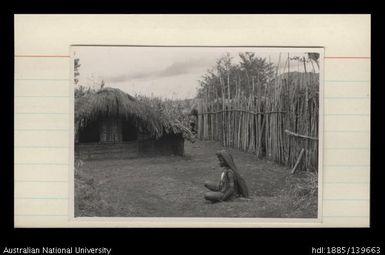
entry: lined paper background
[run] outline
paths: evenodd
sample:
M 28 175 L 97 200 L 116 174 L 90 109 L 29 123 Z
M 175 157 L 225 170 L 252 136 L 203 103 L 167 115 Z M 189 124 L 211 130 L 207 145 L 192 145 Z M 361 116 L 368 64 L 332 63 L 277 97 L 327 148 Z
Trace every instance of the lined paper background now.
M 153 15 L 105 15 L 101 16 L 87 15 L 15 15 L 15 193 L 15 227 L 85 227 L 89 226 L 108 227 L 144 226 L 141 219 L 129 222 L 118 219 L 107 221 L 72 221 L 69 208 L 69 185 L 71 143 L 70 134 L 72 117 L 70 113 L 73 89 L 70 80 L 70 44 L 138 45 L 176 45 L 267 46 L 325 46 L 324 70 L 324 84 L 323 185 L 322 221 L 318 223 L 290 222 L 268 222 L 238 219 L 218 225 L 216 221 L 192 219 L 188 222 L 182 219 L 170 220 L 153 220 L 150 226 L 190 226 L 299 227 L 369 227 L 370 148 L 370 15 L 207 15 L 191 16 L 175 15 L 171 16 Z

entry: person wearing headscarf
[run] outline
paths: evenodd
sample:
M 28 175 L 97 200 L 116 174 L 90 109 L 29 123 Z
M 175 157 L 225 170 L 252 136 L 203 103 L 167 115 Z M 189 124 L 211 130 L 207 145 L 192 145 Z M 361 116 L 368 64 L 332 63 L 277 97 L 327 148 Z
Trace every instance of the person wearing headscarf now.
M 205 182 L 205 187 L 211 190 L 204 195 L 205 199 L 212 202 L 219 202 L 228 200 L 236 196 L 241 196 L 247 198 L 249 197 L 249 193 L 248 188 L 245 181 L 240 175 L 232 157 L 230 153 L 225 150 L 223 150 L 216 153 L 220 165 L 223 169 L 219 183 L 216 183 L 208 181 Z

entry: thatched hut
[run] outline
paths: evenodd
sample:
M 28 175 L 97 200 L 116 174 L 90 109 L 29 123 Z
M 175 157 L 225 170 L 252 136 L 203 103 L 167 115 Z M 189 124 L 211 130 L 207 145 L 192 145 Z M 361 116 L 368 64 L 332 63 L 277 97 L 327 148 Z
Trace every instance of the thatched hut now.
M 184 141 L 185 133 L 189 131 L 176 121 L 167 119 L 167 116 L 161 116 L 155 110 L 145 103 L 118 89 L 112 88 L 104 88 L 93 94 L 81 97 L 75 100 L 75 144 L 76 156 L 83 158 L 128 158 L 148 155 L 167 154 L 184 155 Z

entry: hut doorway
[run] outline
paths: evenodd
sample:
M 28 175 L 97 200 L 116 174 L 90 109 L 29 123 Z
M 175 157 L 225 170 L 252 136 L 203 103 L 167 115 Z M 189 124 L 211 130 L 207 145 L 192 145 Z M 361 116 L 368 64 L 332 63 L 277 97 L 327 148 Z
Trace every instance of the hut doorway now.
M 136 141 L 138 138 L 138 132 L 136 126 L 131 122 L 133 121 L 126 120 L 124 121 L 123 122 L 123 127 L 122 134 L 123 142 L 125 142 Z
M 79 130 L 79 142 L 82 143 L 95 143 L 99 142 L 99 122 L 97 121 L 93 121 L 89 123 L 88 123 L 86 128 L 83 128 Z

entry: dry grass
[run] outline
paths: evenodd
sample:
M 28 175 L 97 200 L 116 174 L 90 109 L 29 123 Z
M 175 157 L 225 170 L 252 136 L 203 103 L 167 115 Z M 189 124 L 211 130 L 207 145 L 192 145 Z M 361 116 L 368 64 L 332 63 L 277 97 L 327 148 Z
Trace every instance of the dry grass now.
M 287 205 L 292 209 L 294 215 L 298 214 L 299 215 L 305 211 L 313 212 L 317 212 L 318 206 L 318 176 L 316 172 L 300 172 L 287 179 L 288 190 L 287 194 L 282 197 L 291 202 Z
M 102 197 L 100 191 L 96 187 L 94 178 L 93 178 L 86 174 L 81 170 L 84 163 L 82 160 L 76 160 L 75 165 L 75 194 L 76 192 L 75 201 L 75 216 L 84 215 L 91 216 L 96 216 L 100 214 L 108 216 L 112 216 L 114 214 L 114 210 Z
M 77 216 L 167 217 L 244 217 L 313 218 L 317 216 L 317 201 L 312 194 L 316 194 L 317 185 L 313 182 L 308 185 L 309 177 L 302 175 L 291 175 L 289 169 L 271 161 L 257 159 L 255 155 L 237 150 L 230 150 L 241 175 L 245 178 L 250 190 L 250 199 L 237 199 L 227 202 L 213 204 L 204 200 L 203 196 L 207 190 L 202 186 L 205 180 L 218 180 L 221 170 L 214 152 L 223 148 L 218 142 L 206 141 L 198 141 L 194 144 L 186 143 L 185 147 L 186 157 L 170 156 L 142 158 L 127 160 L 116 160 L 86 161 L 81 168 L 81 174 L 77 174 L 78 182 L 75 201 L 80 204 Z M 83 184 L 87 179 L 92 179 L 91 184 Z M 309 208 L 307 203 L 312 204 Z

